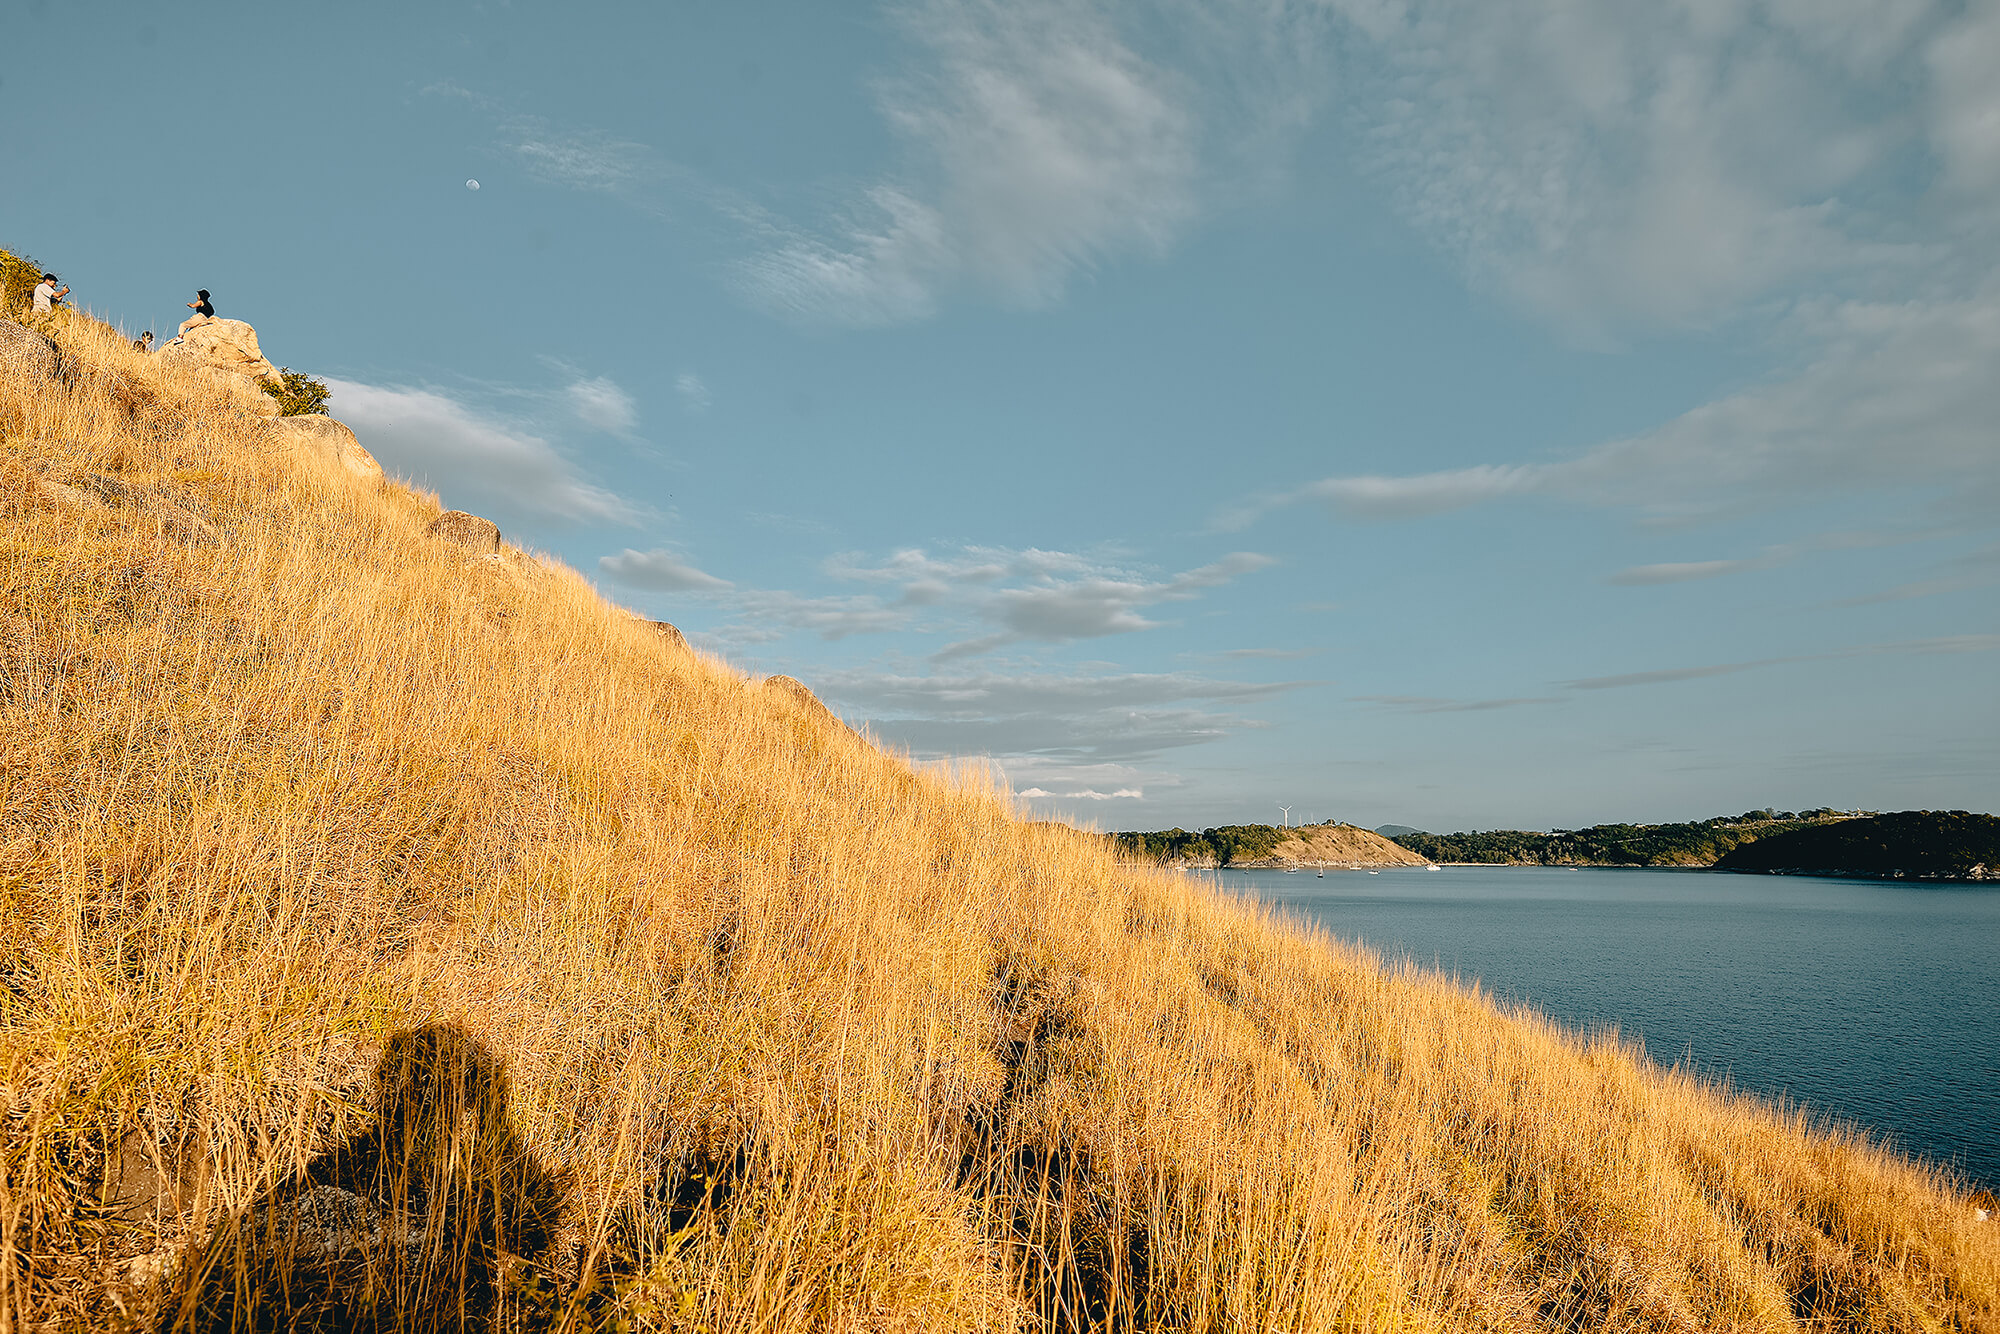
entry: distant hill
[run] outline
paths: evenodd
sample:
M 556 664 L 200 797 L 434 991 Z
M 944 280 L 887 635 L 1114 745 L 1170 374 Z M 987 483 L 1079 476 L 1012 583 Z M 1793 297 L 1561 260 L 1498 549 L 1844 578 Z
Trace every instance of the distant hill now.
M 1716 862 L 1716 869 L 1749 872 L 1845 875 L 1866 877 L 1980 881 L 2000 879 L 2000 817 L 1957 811 L 1905 811 L 1784 831 L 1733 848 Z
M 1374 832 L 1387 838 L 1394 838 L 1407 835 L 1418 834 L 1427 832 L 1416 827 L 1397 824 L 1386 824 L 1375 827 Z
M 1414 833 L 1395 837 L 1396 844 L 1438 863 L 1709 867 L 1734 848 L 1782 833 L 1824 826 L 1853 818 L 1842 813 L 1824 809 L 1795 814 L 1761 810 L 1734 817 L 1716 817 L 1702 822 L 1657 824 L 1606 824 L 1580 830 L 1531 831 L 1499 830 L 1441 835 Z
M 1122 852 L 1174 866 L 1251 868 L 1302 865 L 1388 866 L 1425 864 L 1426 859 L 1367 829 L 1338 823 L 1283 828 L 1265 825 L 1222 826 L 1194 833 L 1176 828 L 1164 831 L 1118 833 L 1111 835 Z

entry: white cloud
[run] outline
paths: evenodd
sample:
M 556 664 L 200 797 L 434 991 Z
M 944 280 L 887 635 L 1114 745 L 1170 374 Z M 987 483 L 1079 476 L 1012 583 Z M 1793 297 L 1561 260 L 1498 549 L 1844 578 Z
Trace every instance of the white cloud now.
M 808 596 L 782 590 L 744 590 L 731 600 L 736 620 L 719 633 L 723 639 L 738 642 L 766 642 L 792 630 L 809 632 L 831 642 L 857 634 L 887 632 L 907 628 L 910 614 L 901 608 L 885 606 L 879 598 L 867 595 Z
M 924 318 L 954 287 L 971 286 L 1021 308 L 1045 305 L 1057 299 L 1075 274 L 1121 252 L 1161 253 L 1194 211 L 1195 127 L 1171 75 L 1134 53 L 1096 6 L 1055 0 L 920 0 L 894 13 L 922 54 L 923 69 L 882 87 L 882 111 L 912 158 L 905 177 L 873 185 L 828 235 L 795 230 L 741 268 L 745 288 L 761 305 L 796 319 L 867 327 Z
M 1930 43 L 1928 57 L 1934 79 L 1932 136 L 1943 160 L 1950 185 L 1962 192 L 1979 195 L 2000 187 L 2000 75 L 2000 0 L 1972 0 L 1959 20 L 1942 29 Z
M 497 509 L 505 514 L 564 521 L 635 522 L 637 509 L 609 491 L 585 480 L 567 458 L 527 424 L 479 412 L 438 390 L 366 384 L 330 378 L 326 380 L 341 418 L 387 469 L 439 490 L 448 504 Z
M 1613 584 L 1631 586 L 1645 586 L 1702 580 L 1745 571 L 1766 568 L 1772 563 L 1766 559 L 1719 559 L 1705 561 L 1660 563 L 1631 567 L 1614 573 L 1607 581 Z
M 731 583 L 696 568 L 671 551 L 658 549 L 642 552 L 628 548 L 618 555 L 600 558 L 599 569 L 606 577 L 628 586 L 655 591 L 678 592 L 720 592 L 734 587 Z
M 1150 606 L 1190 600 L 1272 563 L 1271 557 L 1245 552 L 1232 553 L 1211 564 L 1164 578 L 1152 578 L 1094 556 L 1048 550 L 967 547 L 939 556 L 919 548 L 900 549 L 878 563 L 856 553 L 837 554 L 823 564 L 826 575 L 846 583 L 897 585 L 893 593 L 809 597 L 782 591 L 745 591 L 733 599 L 738 621 L 724 633 L 742 642 L 765 640 L 786 629 L 808 630 L 830 639 L 858 633 L 898 631 L 962 635 L 936 655 L 942 660 L 972 657 L 1017 642 L 1064 643 L 1154 628 L 1161 623 L 1142 614 Z M 996 627 L 985 633 L 962 637 L 982 626 Z
M 804 321 L 869 327 L 925 318 L 958 291 L 1030 308 L 1056 301 L 1079 274 L 1122 255 L 1160 255 L 1201 216 L 1268 194 L 1299 151 L 1328 151 L 1302 132 L 1331 107 L 1341 153 L 1383 184 L 1405 218 L 1481 286 L 1592 339 L 1655 326 L 1707 326 L 1813 275 L 1844 283 L 1919 267 L 1953 235 L 1884 201 L 1926 189 L 1911 167 L 1934 157 L 1959 195 L 1989 203 L 2000 178 L 2000 4 L 1987 0 L 1709 0 L 1680 4 L 1581 5 L 1561 0 L 1163 0 L 1148 7 L 1097 0 L 906 0 L 887 11 L 911 59 L 875 93 L 900 155 L 826 219 L 803 227 L 624 136 L 555 126 L 447 84 L 427 91 L 467 100 L 496 122 L 505 154 L 542 182 L 615 195 L 652 213 L 695 200 L 754 252 L 737 270 L 746 294 L 767 308 Z
M 627 435 L 636 427 L 637 417 L 636 407 L 633 398 L 608 377 L 599 376 L 574 382 L 565 391 L 565 397 L 571 410 L 579 421 L 597 430 L 616 435 Z
M 1518 697 L 1465 700 L 1438 697 L 1391 695 L 1363 695 L 1350 697 L 1354 701 L 1375 704 L 1384 708 L 1420 714 L 1494 711 L 1524 706 L 1557 704 L 1566 702 L 1558 697 Z
M 1015 794 L 1023 798 L 1103 801 L 1121 799 L 1144 799 L 1144 789 L 1126 788 L 1107 793 L 1088 788 L 1064 793 L 1054 793 L 1038 787 L 1030 787 Z
M 1644 671 L 1566 681 L 1560 684 L 1572 690 L 1598 690 L 1657 684 L 1724 675 L 1771 666 L 1884 655 L 1920 654 L 1927 655 L 2000 651 L 2000 633 L 1954 635 L 1917 640 L 1859 645 L 1817 653 L 1781 656 L 1727 663 Z
M 558 129 L 539 117 L 516 116 L 504 121 L 502 145 L 534 178 L 546 184 L 618 195 L 657 178 L 666 166 L 651 147 L 591 130 L 573 131 Z
M 1215 740 L 1258 724 L 1225 709 L 1259 703 L 1311 683 L 1223 681 L 1195 674 L 982 672 L 917 676 L 848 671 L 818 676 L 812 684 L 823 697 L 865 714 L 876 733 L 921 755 L 998 756 L 1014 781 L 1108 790 L 1143 787 L 1129 764 L 1163 752 Z
M 1923 146 L 1916 118 L 1889 110 L 1923 79 L 1916 38 L 1945 7 L 1920 0 L 1838 4 L 1736 0 L 1684 5 L 1574 5 L 1535 0 L 1411 0 L 1407 3 L 1343 7 L 1372 59 L 1348 60 L 1347 114 L 1364 135 L 1363 156 L 1389 185 L 1402 212 L 1482 285 L 1584 332 L 1637 324 L 1705 324 L 1803 274 L 1842 272 L 1887 254 L 1875 214 L 1852 203 Z M 1955 107 L 1941 118 L 1965 124 Z
M 698 414 L 707 411 L 712 401 L 710 392 L 704 382 L 693 371 L 685 371 L 676 376 L 675 389 L 687 411 Z
M 1631 507 L 1652 518 L 1687 519 L 1763 508 L 1844 489 L 1951 488 L 1968 512 L 1954 522 L 1990 522 L 1972 498 L 2000 495 L 2000 450 L 1994 449 L 1992 423 L 2000 420 L 2000 280 L 1966 294 L 1904 301 L 1802 303 L 1786 326 L 1795 343 L 1812 356 L 1798 371 L 1696 408 L 1646 434 L 1605 444 L 1564 461 L 1475 466 L 1400 476 L 1333 476 L 1240 503 L 1218 516 L 1217 527 L 1239 527 L 1272 508 L 1318 499 L 1345 516 L 1387 519 L 1436 514 L 1506 497 L 1543 496 L 1594 506 Z

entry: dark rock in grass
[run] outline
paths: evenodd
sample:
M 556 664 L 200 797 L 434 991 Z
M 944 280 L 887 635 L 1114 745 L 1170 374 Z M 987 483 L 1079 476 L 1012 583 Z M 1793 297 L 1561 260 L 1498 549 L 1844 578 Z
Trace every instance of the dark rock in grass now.
M 454 510 L 445 512 L 432 521 L 426 531 L 429 536 L 453 543 L 479 555 L 492 555 L 500 552 L 501 534 L 498 526 L 489 520 L 469 513 Z
M 0 369 L 30 379 L 54 379 L 57 373 L 59 364 L 59 352 L 56 344 L 44 335 L 11 321 L 0 320 Z

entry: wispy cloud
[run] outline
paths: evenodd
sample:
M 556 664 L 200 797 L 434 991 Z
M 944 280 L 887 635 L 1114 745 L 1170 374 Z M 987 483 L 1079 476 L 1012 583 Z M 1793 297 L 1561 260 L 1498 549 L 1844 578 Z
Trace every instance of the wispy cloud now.
M 691 371 L 682 371 L 675 379 L 675 389 L 687 411 L 698 414 L 706 411 L 711 405 L 712 399 L 709 389 L 700 377 Z
M 1419 714 L 1493 711 L 1526 706 L 1561 704 L 1567 702 L 1559 697 L 1514 697 L 1465 700 L 1439 697 L 1395 695 L 1359 695 L 1349 697 L 1352 701 L 1376 704 L 1386 709 Z
M 566 388 L 565 397 L 571 410 L 580 422 L 594 429 L 616 435 L 628 435 L 637 425 L 637 408 L 632 397 L 608 377 L 598 376 L 576 381 Z
M 1063 793 L 1052 792 L 1038 787 L 1030 787 L 1019 791 L 1016 795 L 1028 799 L 1048 798 L 1076 800 L 1101 801 L 1123 799 L 1143 799 L 1145 794 L 1141 788 L 1124 788 L 1111 792 L 1102 792 L 1089 788 Z
M 859 634 L 888 632 L 906 628 L 910 623 L 907 609 L 885 605 L 881 598 L 870 595 L 841 595 L 811 596 L 783 590 L 743 590 L 729 600 L 735 619 L 718 633 L 726 640 L 748 643 L 769 642 L 792 630 L 809 633 L 831 642 Z
M 1923 579 L 1910 581 L 1874 592 L 1837 599 L 1832 606 L 1847 607 L 1911 600 L 1986 587 L 2000 581 L 2000 544 L 1994 544 L 1957 557 L 1943 564 L 1938 573 Z
M 1322 650 L 1315 648 L 1291 649 L 1265 648 L 1236 648 L 1204 654 L 1192 654 L 1183 656 L 1217 658 L 1227 660 L 1298 660 L 1319 655 Z
M 1052 578 L 1030 586 L 997 590 L 986 602 L 983 614 L 1003 627 L 996 632 L 947 646 L 938 655 L 941 660 L 976 655 L 1019 641 L 1060 643 L 1156 628 L 1159 623 L 1141 615 L 1143 609 L 1163 603 L 1185 601 L 1274 563 L 1271 557 L 1240 551 L 1213 563 L 1160 581 L 1099 577 L 1064 580 Z
M 758 303 L 794 319 L 865 327 L 923 319 L 953 288 L 968 287 L 1025 308 L 1058 299 L 1075 274 L 1121 252 L 1159 253 L 1193 213 L 1196 129 L 1171 75 L 1142 58 L 1119 36 L 1105 9 L 1057 0 L 922 0 L 893 12 L 920 57 L 906 74 L 881 85 L 882 112 L 908 152 L 905 169 L 863 191 L 843 217 L 821 231 L 796 228 L 740 267 L 744 287 Z
M 1564 681 L 1559 684 L 1571 690 L 1600 690 L 1659 684 L 1726 675 L 1773 666 L 1881 655 L 1922 654 L 1959 654 L 2000 650 L 2000 634 L 1977 633 L 1852 646 L 1820 653 L 1777 656 L 1743 661 L 1644 671 Z
M 1609 576 L 1607 583 L 1626 586 L 1647 586 L 1704 580 L 1741 572 L 1767 568 L 1775 562 L 1767 558 L 1745 558 L 1686 562 L 1657 563 L 1626 568 Z
M 643 516 L 638 508 L 590 481 L 530 422 L 475 409 L 439 389 L 375 385 L 331 378 L 327 381 L 342 419 L 388 469 L 438 490 L 448 503 L 538 520 L 636 522 Z
M 511 117 L 506 124 L 503 143 L 532 176 L 550 185 L 618 194 L 656 179 L 665 167 L 661 158 L 650 146 L 593 131 L 562 131 L 535 117 Z
M 1735 0 L 1704 6 L 1552 6 L 1532 0 L 1406 0 L 1337 5 L 1375 60 L 1347 62 L 1346 112 L 1366 136 L 1366 158 L 1415 227 L 1461 261 L 1475 282 L 1583 332 L 1640 324 L 1702 323 L 1803 276 L 1846 272 L 1890 257 L 1897 247 L 1874 213 L 1846 201 L 1866 197 L 1872 176 L 1927 151 L 1922 117 L 1884 112 L 1930 80 L 1921 40 L 1949 10 L 1928 0 L 1870 5 L 1755 5 Z M 1955 108 L 1938 126 L 1976 124 L 1977 116 Z M 1970 145 L 1956 160 L 1978 160 Z
M 1311 682 L 1235 682 L 1189 673 L 1114 673 L 960 672 L 921 676 L 848 670 L 820 676 L 812 683 L 826 699 L 864 714 L 876 733 L 923 756 L 989 755 L 1000 759 L 1016 781 L 1089 786 L 1100 790 L 1142 786 L 1128 770 L 1084 772 L 1079 766 L 1129 766 L 1171 750 L 1202 744 L 1260 724 L 1229 710 L 1267 701 Z
M 1215 527 L 1237 529 L 1275 508 L 1316 500 L 1346 518 L 1402 519 L 1443 513 L 1506 498 L 1531 496 L 1588 506 L 1631 509 L 1650 518 L 1683 520 L 1750 511 L 1840 490 L 1952 487 L 1961 494 L 2000 495 L 2000 450 L 1993 449 L 1990 423 L 2000 419 L 2000 281 L 1991 280 L 1968 295 L 1899 302 L 1803 303 L 1786 325 L 1795 344 L 1811 350 L 1811 360 L 1795 373 L 1706 404 L 1640 436 L 1605 444 L 1568 460 L 1468 467 L 1398 476 L 1334 476 L 1248 499 L 1221 512 Z
M 1732 674 L 1761 667 L 1809 660 L 1823 655 L 1777 657 L 1730 663 L 1645 671 L 1566 681 L 1560 684 L 1572 690 L 1598 690 L 1657 684 Z
M 608 579 L 634 588 L 660 592 L 721 592 L 734 587 L 730 582 L 700 570 L 672 551 L 660 548 L 642 552 L 629 548 L 617 555 L 600 558 L 599 569 Z
M 803 630 L 834 639 L 862 633 L 905 631 L 956 637 L 934 656 L 940 661 L 967 659 L 1021 642 L 1060 644 L 1154 629 L 1165 623 L 1144 614 L 1153 607 L 1192 600 L 1273 562 L 1259 553 L 1231 553 L 1210 564 L 1164 577 L 1153 577 L 1098 557 L 1061 551 L 967 547 L 937 555 L 921 548 L 904 548 L 876 561 L 850 552 L 826 560 L 822 572 L 842 583 L 891 586 L 883 592 L 812 596 L 783 591 L 741 590 L 730 599 L 735 619 L 719 633 L 742 642 L 763 642 L 786 631 Z

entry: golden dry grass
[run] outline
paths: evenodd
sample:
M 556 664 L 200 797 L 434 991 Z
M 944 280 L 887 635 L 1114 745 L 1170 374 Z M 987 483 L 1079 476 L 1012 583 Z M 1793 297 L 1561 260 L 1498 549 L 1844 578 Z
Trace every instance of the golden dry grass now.
M 1165 873 L 1118 865 L 1097 839 L 1020 821 L 989 779 L 919 774 L 783 690 L 766 690 L 607 605 L 573 572 L 533 560 L 480 560 L 423 534 L 436 500 L 395 484 L 369 491 L 272 446 L 208 386 L 171 376 L 82 318 L 66 327 L 67 384 L 0 381 L 0 1083 L 7 1121 L 0 1185 L 0 1332 L 45 1329 L 1270 1330 L 2000 1330 L 2000 1240 L 1954 1183 L 1860 1142 L 1645 1063 L 1611 1037 L 1584 1040 Z M 62 493 L 97 474 L 141 488 L 115 504 Z M 367 1218 L 344 1230 L 323 1217 L 359 1200 Z

